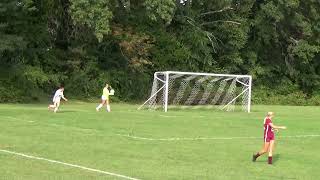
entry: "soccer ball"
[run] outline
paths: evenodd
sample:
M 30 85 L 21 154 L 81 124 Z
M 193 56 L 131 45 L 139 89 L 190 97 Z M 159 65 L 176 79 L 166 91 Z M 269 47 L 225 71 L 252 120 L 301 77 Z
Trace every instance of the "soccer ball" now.
M 109 96 L 110 95 L 114 95 L 115 91 L 112 89 L 111 88 Z

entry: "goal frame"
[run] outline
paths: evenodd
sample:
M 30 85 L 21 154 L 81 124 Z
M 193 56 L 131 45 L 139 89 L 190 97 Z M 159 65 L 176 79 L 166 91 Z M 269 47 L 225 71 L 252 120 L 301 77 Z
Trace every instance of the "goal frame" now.
M 247 112 L 250 113 L 251 111 L 252 81 L 252 76 L 250 75 L 246 75 L 226 74 L 204 73 L 195 72 L 191 72 L 171 71 L 159 71 L 154 73 L 154 76 L 153 81 L 157 80 L 163 83 L 163 85 L 154 93 L 150 95 L 150 97 L 137 109 L 139 110 L 155 96 L 162 90 L 164 89 L 164 111 L 167 112 L 168 110 L 168 98 L 169 78 L 170 74 L 181 75 L 192 75 L 203 76 L 220 77 L 241 78 L 247 78 L 249 79 L 248 84 L 246 84 L 238 80 L 235 80 L 239 83 L 247 87 L 248 88 L 244 90 L 229 102 L 223 107 L 223 109 L 234 101 L 245 92 L 248 91 L 248 97 Z M 164 81 L 158 77 L 158 75 L 161 75 L 165 77 Z

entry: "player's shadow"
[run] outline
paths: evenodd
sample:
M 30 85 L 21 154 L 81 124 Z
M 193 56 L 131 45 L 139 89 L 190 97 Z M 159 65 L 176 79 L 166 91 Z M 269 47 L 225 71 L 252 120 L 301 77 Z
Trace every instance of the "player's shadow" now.
M 273 163 L 276 163 L 280 158 L 280 154 L 277 154 L 273 155 Z
M 269 156 L 265 156 L 263 157 L 259 157 L 259 159 L 255 162 L 260 163 L 266 163 L 268 159 L 266 158 Z M 277 162 L 280 158 L 280 154 L 277 154 L 273 155 L 273 164 Z
M 277 162 L 280 158 L 280 154 L 276 154 L 272 156 L 272 162 L 273 164 Z M 262 159 L 255 161 L 258 163 L 265 163 L 269 160 L 268 159 L 262 160 L 264 158 L 260 158 Z

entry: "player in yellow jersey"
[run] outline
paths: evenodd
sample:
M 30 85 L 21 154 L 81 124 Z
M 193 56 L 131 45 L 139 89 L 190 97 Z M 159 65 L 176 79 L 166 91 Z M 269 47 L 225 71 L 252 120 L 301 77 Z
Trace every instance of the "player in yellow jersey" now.
M 96 111 L 99 111 L 101 107 L 106 104 L 107 108 L 108 113 L 109 112 L 111 111 L 109 102 L 109 98 L 110 94 L 109 87 L 111 88 L 111 86 L 110 86 L 107 84 L 106 84 L 103 90 L 103 93 L 101 97 L 101 103 L 96 107 Z

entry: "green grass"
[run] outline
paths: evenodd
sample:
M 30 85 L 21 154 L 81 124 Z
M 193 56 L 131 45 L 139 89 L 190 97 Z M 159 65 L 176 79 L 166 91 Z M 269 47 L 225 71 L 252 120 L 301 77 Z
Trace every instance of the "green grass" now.
M 320 107 L 266 106 L 253 106 L 253 112 L 249 114 L 242 112 L 225 112 L 205 110 L 177 110 L 166 113 L 159 111 L 136 111 L 137 106 L 124 104 L 116 104 L 112 105 L 113 112 L 108 113 L 103 110 L 95 113 L 96 104 L 68 102 L 63 104 L 59 113 L 55 114 L 47 111 L 46 105 L 36 105 L 0 104 L 0 149 L 7 150 L 83 166 L 120 174 L 141 179 L 153 179 L 157 180 L 172 179 L 265 179 L 318 179 L 320 175 L 319 167 L 320 153 L 320 137 L 286 138 L 281 136 L 320 134 Z M 88 179 L 122 179 L 116 177 L 61 165 L 0 152 L 0 179 L 38 180 L 53 179 L 73 180 Z M 266 111 L 273 111 L 277 113 L 273 124 L 288 126 L 287 130 L 280 131 L 276 136 L 275 163 L 271 166 L 266 164 L 267 156 L 262 156 L 256 163 L 251 162 L 251 155 L 262 147 L 263 119 Z M 163 138 L 182 137 L 186 138 L 207 137 L 262 137 L 258 139 L 203 140 L 189 141 L 153 141 L 133 139 L 117 135 L 121 134 L 152 138 Z

